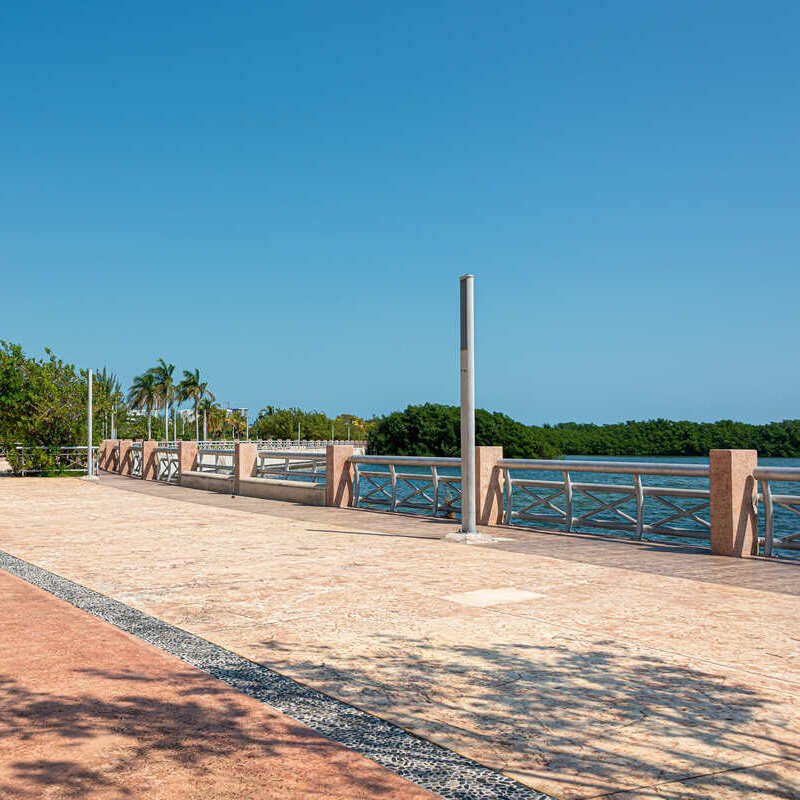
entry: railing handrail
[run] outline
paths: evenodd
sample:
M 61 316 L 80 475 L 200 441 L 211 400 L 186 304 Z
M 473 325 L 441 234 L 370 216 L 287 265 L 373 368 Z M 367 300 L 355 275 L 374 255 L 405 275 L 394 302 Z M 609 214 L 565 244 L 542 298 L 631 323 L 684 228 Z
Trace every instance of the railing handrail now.
M 282 460 L 304 460 L 325 461 L 327 457 L 323 452 L 323 454 L 311 452 L 293 451 L 282 451 L 258 450 L 257 454 L 259 458 L 274 458 Z
M 753 474 L 757 480 L 769 480 L 791 482 L 800 481 L 800 468 L 794 467 L 781 467 L 768 466 L 764 467 L 755 467 Z
M 504 458 L 497 461 L 500 467 L 506 469 L 536 470 L 540 471 L 563 472 L 615 473 L 624 474 L 680 476 L 701 477 L 709 477 L 710 469 L 708 465 L 698 464 L 677 464 L 669 463 L 566 460 L 522 459 L 508 459 Z
M 349 458 L 351 463 L 358 464 L 374 464 L 404 466 L 423 466 L 425 467 L 434 466 L 458 467 L 461 463 L 461 459 L 457 457 L 428 457 L 406 456 L 386 456 L 364 455 L 354 455 Z

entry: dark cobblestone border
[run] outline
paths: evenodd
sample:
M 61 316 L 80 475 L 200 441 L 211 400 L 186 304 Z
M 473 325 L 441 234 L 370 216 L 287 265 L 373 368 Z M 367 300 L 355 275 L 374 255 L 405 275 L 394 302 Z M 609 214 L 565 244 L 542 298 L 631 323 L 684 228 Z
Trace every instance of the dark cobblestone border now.
M 449 800 L 554 800 L 484 766 L 407 732 L 399 727 L 300 684 L 263 666 L 251 662 L 200 637 L 156 619 L 128 606 L 11 555 L 0 551 L 0 568 L 92 614 L 182 660 L 239 691 L 267 704 L 326 737 L 363 755 L 412 782 Z

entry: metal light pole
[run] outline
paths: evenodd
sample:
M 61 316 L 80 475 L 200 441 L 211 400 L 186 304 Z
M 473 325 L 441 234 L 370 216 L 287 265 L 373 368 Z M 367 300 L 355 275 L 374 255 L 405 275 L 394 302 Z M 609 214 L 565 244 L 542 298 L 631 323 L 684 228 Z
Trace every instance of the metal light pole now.
M 474 275 L 465 275 L 460 277 L 460 387 L 461 433 L 462 516 L 461 533 L 467 535 L 476 534 L 476 474 L 475 451 L 475 387 L 474 364 Z
M 92 407 L 93 405 L 93 375 L 91 367 L 88 371 L 88 390 L 87 413 L 87 477 L 91 479 L 94 475 L 94 467 L 92 455 L 93 439 L 92 435 L 93 421 Z

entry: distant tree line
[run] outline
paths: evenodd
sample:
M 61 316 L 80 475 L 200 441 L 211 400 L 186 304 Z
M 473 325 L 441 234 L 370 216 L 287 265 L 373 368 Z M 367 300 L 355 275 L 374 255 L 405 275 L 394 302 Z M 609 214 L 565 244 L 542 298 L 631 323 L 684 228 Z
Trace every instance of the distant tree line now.
M 569 454 L 622 456 L 706 456 L 711 449 L 722 448 L 756 449 L 764 457 L 800 457 L 800 420 L 787 420 L 762 424 L 751 424 L 729 420 L 709 422 L 676 421 L 656 419 L 647 421 L 632 421 L 602 425 L 570 422 L 538 428 L 560 453 Z
M 561 455 L 634 456 L 706 456 L 711 448 L 737 448 L 754 449 L 766 457 L 800 457 L 800 420 L 788 420 L 760 425 L 725 420 L 707 423 L 658 419 L 601 425 L 571 422 L 540 426 L 525 425 L 503 414 L 479 409 L 476 413 L 476 444 L 481 445 L 502 445 L 506 456 L 512 458 L 549 458 Z M 387 454 L 445 456 L 458 455 L 460 448 L 460 415 L 458 407 L 425 403 L 372 420 L 368 430 L 370 452 Z
M 283 409 L 273 406 L 267 406 L 260 411 L 250 430 L 251 437 L 261 439 L 283 439 L 320 440 L 364 440 L 366 436 L 367 424 L 363 419 L 351 414 L 341 414 L 334 418 L 317 411 L 304 411 L 298 408 Z

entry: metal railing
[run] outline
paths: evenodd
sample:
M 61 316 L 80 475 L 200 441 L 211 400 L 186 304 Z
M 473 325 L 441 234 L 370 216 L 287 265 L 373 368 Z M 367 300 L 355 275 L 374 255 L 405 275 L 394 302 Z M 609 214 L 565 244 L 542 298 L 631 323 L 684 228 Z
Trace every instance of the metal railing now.
M 156 480 L 164 482 L 177 482 L 179 475 L 178 448 L 171 446 L 159 446 L 155 448 L 156 468 Z
M 623 462 L 502 459 L 499 464 L 504 473 L 504 522 L 509 525 L 522 521 L 554 524 L 564 531 L 598 528 L 632 533 L 640 540 L 645 534 L 706 540 L 710 538 L 710 492 L 708 488 L 646 485 L 642 476 L 661 476 L 709 479 L 708 465 Z M 573 473 L 613 475 L 617 482 L 574 481 Z M 519 473 L 555 473 L 561 476 L 557 480 L 520 477 Z
M 368 442 L 357 440 L 278 440 L 242 440 L 235 441 L 249 442 L 258 445 L 259 449 L 277 450 L 322 451 L 329 445 L 351 445 L 357 450 L 366 448 Z M 212 448 L 216 447 L 229 448 L 234 444 L 234 440 L 202 440 L 197 445 L 202 448 Z
M 136 477 L 142 477 L 143 457 L 143 450 L 141 442 L 135 442 L 131 444 L 130 454 L 131 464 L 130 475 Z
M 460 458 L 441 458 L 374 456 L 357 455 L 349 459 L 354 469 L 353 506 L 360 505 L 386 507 L 393 511 L 402 510 L 425 511 L 437 516 L 441 514 L 452 516 L 460 509 L 461 495 L 461 474 L 441 473 L 442 469 L 457 470 L 460 466 Z M 384 469 L 364 469 L 364 465 L 384 467 Z M 405 469 L 410 468 L 418 471 L 398 471 L 398 467 Z
M 326 483 L 326 456 L 314 453 L 289 452 L 277 450 L 259 450 L 257 456 L 255 476 L 261 478 L 303 481 L 317 483 Z
M 800 532 L 791 532 L 780 535 L 776 530 L 776 513 L 786 512 L 787 521 L 794 515 L 800 516 L 800 494 L 787 494 L 781 484 L 795 484 L 800 482 L 800 468 L 774 467 L 757 467 L 754 471 L 754 478 L 758 481 L 760 488 L 758 499 L 763 505 L 764 513 L 764 536 L 758 539 L 765 556 L 773 556 L 776 549 L 793 550 L 800 550 Z M 773 483 L 778 484 L 778 487 L 773 487 Z M 774 493 L 773 488 L 780 490 Z
M 209 446 L 198 447 L 195 471 L 225 475 L 233 475 L 235 466 L 234 463 L 235 451 L 233 447 Z
M 22 476 L 49 473 L 66 473 L 75 474 L 87 472 L 87 445 L 79 446 L 50 447 L 42 446 L 17 446 L 13 448 L 14 453 L 7 452 L 6 457 L 15 474 Z M 97 469 L 98 446 L 92 446 L 93 467 L 96 475 Z M 16 461 L 16 469 L 12 463 Z

